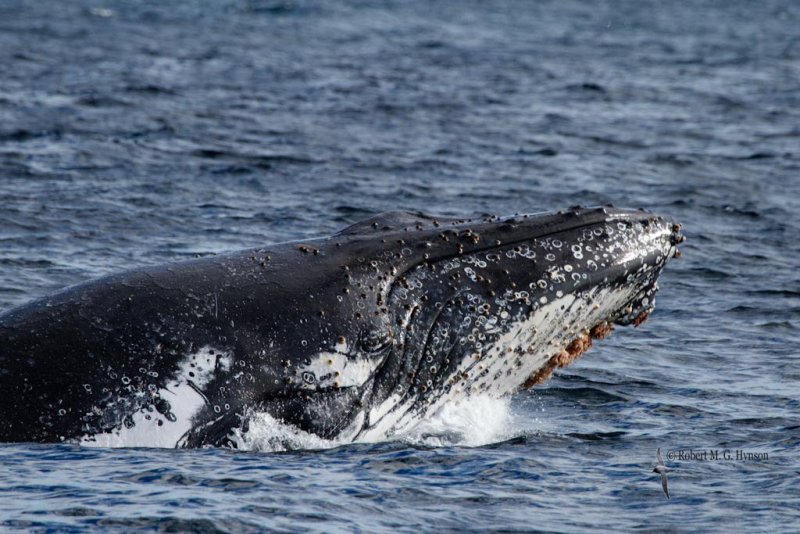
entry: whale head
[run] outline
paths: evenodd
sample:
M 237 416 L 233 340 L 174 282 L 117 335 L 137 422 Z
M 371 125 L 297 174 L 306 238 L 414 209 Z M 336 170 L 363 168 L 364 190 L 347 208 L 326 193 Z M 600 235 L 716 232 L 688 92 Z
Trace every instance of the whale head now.
M 357 224 L 327 238 L 278 245 L 123 272 L 73 286 L 0 315 L 0 409 L 0 441 L 64 441 L 127 446 L 195 446 L 236 443 L 236 432 L 246 433 L 253 414 L 266 414 L 300 430 L 341 441 L 381 439 L 402 432 L 449 403 L 470 395 L 502 396 L 545 380 L 554 368 L 566 365 L 617 324 L 639 324 L 653 307 L 658 275 L 682 239 L 678 224 L 649 213 L 608 208 L 574 209 L 556 213 L 498 218 L 444 219 L 404 212 L 388 213 Z
M 607 336 L 613 325 L 640 324 L 654 307 L 658 276 L 682 239 L 679 224 L 647 212 L 606 208 L 575 208 L 563 212 L 505 218 L 446 219 L 405 212 L 388 213 L 354 225 L 328 239 L 299 245 L 310 266 L 318 262 L 328 264 L 327 275 L 310 283 L 308 294 L 315 313 L 286 317 L 305 333 L 286 337 L 295 341 L 294 349 L 283 346 L 278 351 L 285 356 L 276 383 L 281 383 L 259 406 L 281 420 L 325 438 L 376 440 L 403 431 L 455 399 L 477 394 L 502 396 L 544 381 L 555 368 L 565 366 L 589 348 L 593 340 Z

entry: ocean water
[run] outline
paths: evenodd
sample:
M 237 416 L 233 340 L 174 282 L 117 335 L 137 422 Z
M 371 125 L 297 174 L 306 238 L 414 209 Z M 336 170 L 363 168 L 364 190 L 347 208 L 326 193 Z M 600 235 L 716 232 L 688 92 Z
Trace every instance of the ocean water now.
M 271 451 L 269 437 L 284 430 L 265 420 L 246 450 L 92 449 L 70 445 L 0 444 L 0 530 L 257 532 L 262 531 L 743 531 L 796 532 L 800 527 L 800 19 L 800 3 L 787 1 L 583 2 L 574 1 L 336 2 L 245 0 L 166 2 L 159 1 L 0 1 L 0 311 L 73 283 L 123 269 L 325 234 L 377 212 L 409 208 L 443 215 L 508 214 L 605 203 L 650 209 L 684 223 L 684 257 L 667 265 L 655 311 L 640 329 L 621 328 L 543 386 L 502 401 L 476 399 L 455 406 L 393 442 L 341 445 L 296 435 L 293 450 Z M 672 499 L 666 500 L 653 469 L 657 447 L 666 455 Z

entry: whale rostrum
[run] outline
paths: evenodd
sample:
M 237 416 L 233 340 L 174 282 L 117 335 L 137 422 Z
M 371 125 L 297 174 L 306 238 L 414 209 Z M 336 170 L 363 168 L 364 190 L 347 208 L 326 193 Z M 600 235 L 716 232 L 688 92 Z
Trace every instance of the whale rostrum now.
M 355 224 L 330 237 L 275 245 L 123 272 L 73 286 L 0 315 L 0 442 L 73 442 L 110 446 L 185 447 L 232 445 L 232 432 L 247 433 L 249 417 L 258 412 L 319 437 L 344 441 L 384 439 L 408 429 L 449 403 L 471 395 L 503 396 L 544 381 L 555 368 L 567 365 L 619 324 L 640 324 L 653 308 L 658 276 L 681 242 L 680 225 L 651 213 L 624 209 L 579 207 L 555 213 L 464 219 L 437 218 L 419 213 L 391 212 Z

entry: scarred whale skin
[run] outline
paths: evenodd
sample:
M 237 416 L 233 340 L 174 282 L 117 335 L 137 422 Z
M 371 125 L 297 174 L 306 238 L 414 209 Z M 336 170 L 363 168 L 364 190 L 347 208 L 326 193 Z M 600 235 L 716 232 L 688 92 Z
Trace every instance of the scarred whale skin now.
M 575 208 L 561 212 L 500 218 L 448 219 L 404 212 L 381 214 L 326 238 L 267 246 L 172 264 L 135 269 L 73 286 L 0 315 L 0 442 L 73 442 L 110 446 L 188 447 L 231 444 L 231 431 L 246 433 L 250 414 L 262 412 L 306 432 L 346 441 L 384 437 L 402 431 L 454 399 L 473 394 L 501 396 L 544 380 L 555 367 L 566 365 L 617 324 L 640 323 L 653 307 L 658 275 L 682 239 L 679 225 L 651 213 L 610 208 Z

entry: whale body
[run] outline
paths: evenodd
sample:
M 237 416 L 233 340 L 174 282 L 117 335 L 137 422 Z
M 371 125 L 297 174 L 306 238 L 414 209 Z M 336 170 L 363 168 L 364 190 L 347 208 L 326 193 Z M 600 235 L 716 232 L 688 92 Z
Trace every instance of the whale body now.
M 418 213 L 394 212 L 379 215 L 324 238 L 275 245 L 119 273 L 77 285 L 0 314 L 0 442 L 71 442 L 108 446 L 187 447 L 233 445 L 232 432 L 247 433 L 249 417 L 260 412 L 322 438 L 349 441 L 387 438 L 438 412 L 448 402 L 474 394 L 503 396 L 544 381 L 555 368 L 568 364 L 618 324 L 640 324 L 653 308 L 658 276 L 682 239 L 679 225 L 651 213 L 610 208 L 575 208 L 555 213 L 448 220 Z

